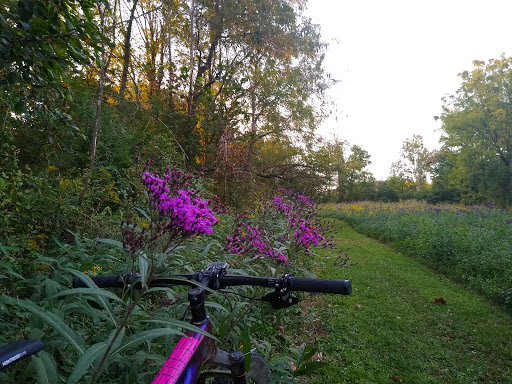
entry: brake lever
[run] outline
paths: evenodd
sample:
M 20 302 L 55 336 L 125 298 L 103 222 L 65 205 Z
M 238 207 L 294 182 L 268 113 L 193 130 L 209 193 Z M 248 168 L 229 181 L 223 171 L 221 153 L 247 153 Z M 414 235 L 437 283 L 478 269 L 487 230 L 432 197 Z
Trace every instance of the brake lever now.
M 270 303 L 274 309 L 286 308 L 296 304 L 300 301 L 289 289 L 289 279 L 295 275 L 291 274 L 285 274 L 276 284 L 273 292 L 270 292 L 261 298 L 262 301 L 266 301 Z
M 276 290 L 276 291 L 269 292 L 262 297 L 260 300 L 265 301 L 270 303 L 274 309 L 278 309 L 285 308 L 289 307 L 298 303 L 299 301 L 298 297 L 294 296 L 291 292 L 280 292 Z

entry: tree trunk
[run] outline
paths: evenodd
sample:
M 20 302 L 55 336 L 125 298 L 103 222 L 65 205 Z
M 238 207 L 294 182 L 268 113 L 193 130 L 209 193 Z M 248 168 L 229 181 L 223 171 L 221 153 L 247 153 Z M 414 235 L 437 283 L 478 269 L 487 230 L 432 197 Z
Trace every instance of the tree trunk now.
M 106 63 L 105 41 L 102 39 L 102 46 L 101 59 L 99 83 L 99 89 L 96 104 L 96 111 L 94 125 L 93 127 L 89 166 L 81 195 L 82 199 L 87 192 L 95 164 L 98 138 L 99 134 L 101 113 L 103 97 Z M 101 22 L 101 29 L 103 33 L 105 30 L 105 10 L 99 6 L 99 11 Z
M 130 17 L 128 21 L 124 47 L 123 58 L 123 68 L 119 93 L 120 96 L 124 97 L 125 92 L 127 83 L 130 60 L 131 56 L 131 40 L 132 28 L 136 7 L 138 3 L 138 0 L 133 0 L 133 5 L 130 13 Z
M 169 0 L 168 21 L 168 26 L 167 30 L 168 36 L 167 35 L 168 41 L 167 40 L 168 46 L 168 54 L 169 76 L 169 85 L 168 89 L 169 95 L 169 106 L 172 111 L 175 107 L 173 100 L 174 86 L 174 73 L 172 61 L 172 35 L 171 26 L 172 24 L 171 1 Z
M 193 84 L 194 64 L 194 24 L 195 20 L 194 16 L 196 0 L 191 0 L 190 11 L 190 29 L 189 34 L 190 32 L 189 41 L 189 67 L 190 65 L 189 74 L 189 85 L 188 106 L 188 116 L 192 115 Z

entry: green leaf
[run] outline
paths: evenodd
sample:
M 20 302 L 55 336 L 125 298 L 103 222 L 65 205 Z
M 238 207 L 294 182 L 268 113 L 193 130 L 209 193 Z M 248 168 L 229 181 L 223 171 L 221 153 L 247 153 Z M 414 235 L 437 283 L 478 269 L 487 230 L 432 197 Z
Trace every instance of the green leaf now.
M 175 329 L 179 329 L 180 335 L 185 335 L 181 329 L 188 330 L 202 334 L 215 340 L 219 340 L 216 337 L 210 334 L 187 322 L 175 319 L 169 318 L 154 318 L 146 320 L 140 320 L 141 324 L 142 323 L 164 324 L 170 327 L 174 327 Z
M 89 292 L 94 295 L 98 302 L 106 311 L 113 325 L 117 326 L 116 316 L 115 315 L 109 301 L 104 298 L 110 298 L 117 301 L 122 302 L 122 301 L 118 296 L 111 292 L 106 290 L 99 289 L 92 279 L 88 276 L 81 272 L 70 270 L 74 275 L 84 281 L 89 288 L 78 288 L 70 290 L 71 291 L 88 293 Z
M 76 364 L 71 374 L 68 379 L 67 384 L 75 384 L 80 381 L 80 380 L 90 367 L 98 358 L 104 354 L 108 346 L 108 342 L 100 342 L 93 345 L 86 350 L 79 359 Z
M 307 361 L 311 359 L 314 355 L 316 352 L 318 350 L 311 345 L 307 345 L 307 347 L 304 343 L 299 350 L 302 350 L 302 352 L 299 356 L 299 363 L 302 363 L 303 361 Z
M 112 292 L 99 288 L 74 288 L 72 289 L 64 290 L 48 298 L 51 299 L 57 297 L 71 295 L 77 295 L 81 294 L 95 296 L 102 296 L 107 298 L 112 299 L 121 303 L 123 302 L 121 298 Z
M 140 252 L 139 257 L 139 266 L 140 270 L 141 280 L 143 287 L 147 287 L 147 277 L 149 268 L 149 264 L 146 255 Z
M 29 30 L 32 28 L 30 24 L 27 23 L 20 20 L 20 24 L 22 25 L 24 29 Z
M 182 335 L 182 332 L 175 329 L 169 328 L 159 328 L 157 329 L 149 330 L 140 332 L 134 335 L 129 338 L 118 348 L 113 351 L 110 356 L 113 356 L 136 347 L 142 343 L 160 337 L 171 335 Z
M 218 309 L 227 313 L 230 313 L 231 311 L 231 310 L 218 303 L 209 301 L 210 302 L 206 302 L 205 305 L 207 307 L 214 308 Z
M 9 264 L 6 268 L 8 269 L 3 271 L 6 274 L 16 278 L 22 281 L 26 279 L 21 275 L 16 272 L 12 271 L 12 270 Z M 8 276 L 7 277 L 8 279 Z
M 110 346 L 111 342 L 112 344 L 111 350 L 114 350 L 118 348 L 124 339 L 126 329 L 127 328 L 123 327 L 117 336 L 117 338 L 116 336 L 117 330 L 118 329 L 114 329 L 111 333 L 107 341 L 107 342 Z M 116 338 L 117 339 L 112 342 L 113 338 L 116 337 Z
M 8 256 L 8 252 L 6 251 L 14 251 L 21 250 L 21 248 L 13 246 L 6 246 L 0 243 L 0 251 L 6 256 Z
M 26 104 L 23 100 L 19 100 L 13 109 L 14 113 L 18 114 L 19 115 L 27 112 L 27 108 Z
M 251 363 L 251 350 L 252 348 L 250 336 L 250 327 L 246 324 L 248 323 L 244 323 L 244 326 L 242 334 L 243 349 L 243 353 L 245 357 L 245 371 L 249 371 Z
M 32 361 L 34 365 L 37 376 L 37 384 L 57 384 L 58 382 L 57 369 L 56 364 L 52 357 L 44 351 L 40 351 L 37 356 L 32 356 Z
M 85 349 L 85 344 L 82 338 L 64 323 L 64 321 L 54 314 L 45 310 L 29 300 L 15 300 L 11 298 L 5 298 L 14 305 L 20 306 L 31 313 L 39 317 L 55 330 L 59 334 L 67 340 L 76 349 L 82 354 Z
M 121 250 L 124 250 L 124 247 L 122 242 L 116 240 L 105 238 L 99 238 L 95 240 L 97 241 L 108 245 L 111 245 Z
M 203 258 L 207 257 L 211 247 L 213 243 L 210 242 L 210 243 L 206 245 L 206 246 L 202 252 L 200 257 Z
M 144 218 L 150 222 L 152 221 L 150 216 L 149 216 L 143 209 L 137 208 L 136 209 Z
M 316 361 L 310 361 L 305 364 L 302 365 L 294 372 L 294 376 L 300 376 L 309 374 L 323 367 L 328 364 L 326 362 Z

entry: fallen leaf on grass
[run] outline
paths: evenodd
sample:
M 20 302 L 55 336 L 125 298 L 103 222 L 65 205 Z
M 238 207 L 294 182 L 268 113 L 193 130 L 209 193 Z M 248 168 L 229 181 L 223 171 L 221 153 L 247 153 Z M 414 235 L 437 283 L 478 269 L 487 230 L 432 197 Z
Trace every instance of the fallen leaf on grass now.
M 445 340 L 450 341 L 452 341 L 452 338 L 448 337 L 445 337 Z
M 392 375 L 392 380 L 396 382 L 402 382 L 402 378 L 398 376 L 394 375 L 393 377 Z
M 440 304 L 444 305 L 446 304 L 446 300 L 442 297 L 438 298 L 435 298 L 433 302 L 435 304 Z

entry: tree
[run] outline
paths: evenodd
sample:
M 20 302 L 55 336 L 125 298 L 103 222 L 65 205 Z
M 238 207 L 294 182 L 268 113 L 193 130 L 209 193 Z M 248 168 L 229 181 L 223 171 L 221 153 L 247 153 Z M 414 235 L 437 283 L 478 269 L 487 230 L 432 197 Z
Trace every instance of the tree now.
M 444 100 L 443 112 L 440 118 L 444 135 L 442 139 L 447 149 L 456 154 L 457 158 L 456 166 L 451 174 L 452 181 L 457 179 L 457 173 L 465 173 L 467 177 L 464 182 L 467 188 L 472 189 L 472 193 L 482 194 L 491 200 L 501 204 L 512 204 L 511 185 L 512 131 L 512 101 L 510 96 L 512 92 L 512 58 L 506 58 L 502 55 L 499 59 L 492 59 L 487 63 L 480 61 L 473 62 L 474 67 L 473 71 L 466 71 L 461 74 L 462 84 L 456 94 Z
M 350 154 L 346 157 L 342 168 L 339 169 L 338 176 L 338 200 L 342 201 L 358 200 L 362 199 L 363 191 L 369 187 L 373 188 L 374 180 L 371 174 L 366 169 L 367 166 L 371 164 L 369 153 L 361 147 L 357 145 L 352 145 L 350 148 Z
M 128 77 L 128 73 L 130 64 L 131 56 L 131 46 L 132 32 L 133 24 L 135 16 L 135 11 L 139 0 L 133 0 L 127 25 L 126 29 L 125 36 L 123 51 L 123 63 L 119 94 L 123 98 L 126 89 Z
M 403 143 L 401 151 L 401 159 L 397 162 L 392 164 L 391 173 L 392 176 L 405 181 L 409 180 L 415 182 L 417 192 L 420 192 L 423 185 L 427 180 L 427 176 L 430 171 L 434 156 L 434 152 L 429 151 L 423 144 L 423 137 L 419 135 L 414 134 L 412 139 L 406 139 Z
M 100 51 L 101 47 L 101 34 L 93 19 L 93 13 L 98 3 L 108 5 L 108 1 L 100 0 L 56 1 L 52 0 L 34 1 L 25 1 L 7 0 L 0 3 L 0 69 L 0 85 L 27 85 L 33 87 L 40 87 L 50 85 L 63 89 L 61 85 L 61 74 L 76 64 L 85 65 L 90 64 L 91 54 L 90 48 Z
M 337 197 L 333 195 L 337 194 L 338 184 L 338 176 L 344 167 L 345 159 L 344 157 L 347 150 L 348 142 L 339 140 L 335 137 L 333 141 L 329 141 L 322 139 L 317 143 L 318 148 L 310 151 L 305 158 L 306 163 L 312 165 L 322 179 L 320 185 L 319 192 L 323 193 L 328 201 L 335 201 Z
M 57 144 L 62 148 L 69 147 L 69 139 L 82 136 L 82 132 L 73 122 L 71 116 L 65 113 L 66 105 L 71 99 L 66 78 L 72 70 L 90 65 L 101 48 L 102 34 L 94 19 L 95 9 L 101 5 L 108 6 L 107 0 L 61 0 L 26 1 L 18 0 L 5 0 L 0 3 L 0 112 L 5 118 L 0 137 L 12 137 L 18 149 L 16 155 L 26 165 L 33 166 L 44 152 L 54 150 Z

